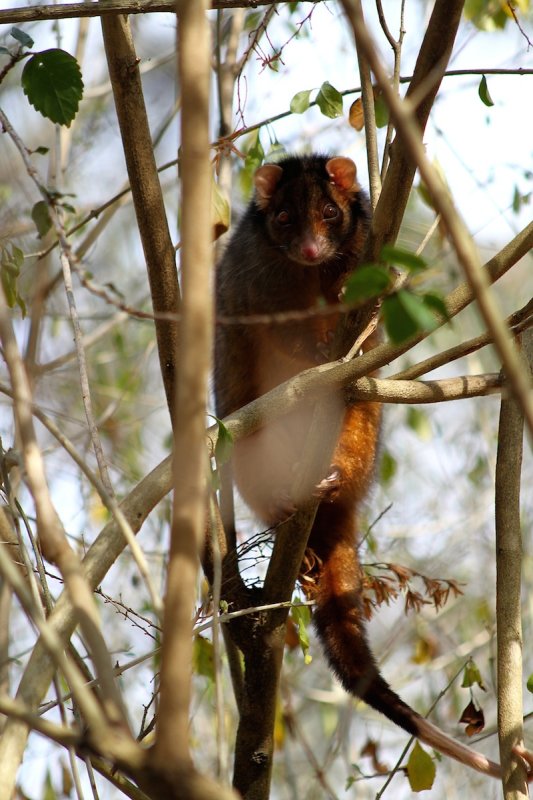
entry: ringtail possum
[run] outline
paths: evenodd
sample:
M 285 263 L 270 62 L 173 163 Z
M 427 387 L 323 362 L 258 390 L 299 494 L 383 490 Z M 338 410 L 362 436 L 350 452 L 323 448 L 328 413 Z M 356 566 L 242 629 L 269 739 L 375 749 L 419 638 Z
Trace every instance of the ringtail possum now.
M 215 346 L 215 393 L 217 416 L 225 417 L 305 369 L 327 361 L 329 345 L 339 318 L 339 297 L 346 279 L 358 267 L 371 219 L 368 199 L 357 180 L 355 164 L 349 158 L 316 155 L 288 156 L 277 163 L 262 165 L 254 175 L 255 191 L 216 269 L 216 307 L 218 319 Z M 302 500 L 318 491 L 320 499 L 302 570 L 306 591 L 316 602 L 313 621 L 331 667 L 345 689 L 433 748 L 484 773 L 500 777 L 500 766 L 441 732 L 404 702 L 382 677 L 368 642 L 361 600 L 362 578 L 357 546 L 358 515 L 370 487 L 376 468 L 381 410 L 377 402 L 354 402 L 347 407 L 342 395 L 333 391 L 323 401 L 344 420 L 327 475 L 320 476 L 319 484 L 302 487 L 302 497 L 288 497 L 311 424 L 314 403 L 301 402 L 297 408 L 235 444 L 233 462 L 235 481 L 243 498 L 262 521 L 271 526 L 281 523 Z M 363 344 L 363 351 L 376 345 L 375 334 Z

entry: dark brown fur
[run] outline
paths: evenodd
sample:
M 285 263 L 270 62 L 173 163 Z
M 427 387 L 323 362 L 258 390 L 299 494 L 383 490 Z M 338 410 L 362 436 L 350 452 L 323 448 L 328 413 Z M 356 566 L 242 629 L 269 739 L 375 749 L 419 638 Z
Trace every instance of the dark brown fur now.
M 217 268 L 217 314 L 227 322 L 217 326 L 215 357 L 215 391 L 218 416 L 226 416 L 304 369 L 326 360 L 324 353 L 338 320 L 338 314 L 310 315 L 304 319 L 264 324 L 228 324 L 228 317 L 314 309 L 321 303 L 335 304 L 347 276 L 357 267 L 370 220 L 368 201 L 355 179 L 355 166 L 348 159 L 311 156 L 287 158 L 277 166 L 267 165 L 256 172 L 256 191 Z M 361 575 L 356 542 L 358 514 L 374 476 L 381 411 L 377 403 L 359 402 L 344 410 L 341 395 L 328 395 L 332 413 L 344 413 L 342 431 L 332 458 L 331 474 L 327 478 L 310 537 L 306 563 L 302 565 L 303 585 L 316 602 L 314 622 L 331 666 L 347 691 L 361 698 L 413 735 L 483 772 L 498 774 L 500 767 L 458 744 L 429 724 L 395 694 L 379 672 L 367 641 L 361 605 Z M 265 523 L 275 525 L 317 488 L 311 485 L 303 488 L 303 497 L 288 497 L 309 429 L 313 405 L 303 403 L 294 411 L 235 444 L 234 473 L 242 497 Z M 369 339 L 363 349 L 374 345 Z

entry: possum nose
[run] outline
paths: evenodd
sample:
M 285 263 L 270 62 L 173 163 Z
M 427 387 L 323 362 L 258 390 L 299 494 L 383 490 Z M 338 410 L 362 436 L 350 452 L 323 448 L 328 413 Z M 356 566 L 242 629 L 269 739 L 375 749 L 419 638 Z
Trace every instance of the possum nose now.
M 304 258 L 310 261 L 314 261 L 318 259 L 320 254 L 320 249 L 318 244 L 315 239 L 307 239 L 302 242 L 301 247 L 301 253 Z

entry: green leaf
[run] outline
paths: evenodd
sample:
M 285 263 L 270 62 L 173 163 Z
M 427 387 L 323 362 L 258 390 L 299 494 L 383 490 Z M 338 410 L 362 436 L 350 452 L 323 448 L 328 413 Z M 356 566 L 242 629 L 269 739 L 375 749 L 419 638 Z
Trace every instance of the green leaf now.
M 398 298 L 405 311 L 411 318 L 416 326 L 416 330 L 432 330 L 436 325 L 436 318 L 430 305 L 426 304 L 424 296 L 417 295 L 405 289 L 398 290 Z
M 21 80 L 24 92 L 35 109 L 52 121 L 69 127 L 76 114 L 83 92 L 83 83 L 79 66 L 75 58 L 65 51 L 58 49 L 51 49 L 34 55 L 26 64 L 23 71 Z
M 197 635 L 194 640 L 193 649 L 193 668 L 196 673 L 205 677 L 214 682 L 214 650 L 212 642 L 201 635 Z
M 11 53 L 9 49 L 3 46 L 0 46 L 0 54 L 4 54 L 11 55 Z
M 377 128 L 382 128 L 388 125 L 389 119 L 389 109 L 382 94 L 378 93 L 374 100 L 374 109 L 376 124 Z
M 421 257 L 412 252 L 396 246 L 386 245 L 381 249 L 381 259 L 386 262 L 395 265 L 403 267 L 412 272 L 418 272 L 427 268 L 427 262 Z
M 245 20 L 243 28 L 245 32 L 246 31 L 256 30 L 261 22 L 262 16 L 262 12 L 258 11 L 252 11 L 247 14 Z
M 290 103 L 290 110 L 292 113 L 296 113 L 300 114 L 304 112 L 308 109 L 310 104 L 310 100 L 311 90 L 303 90 L 294 95 Z
M 424 304 L 438 315 L 447 321 L 452 322 L 445 302 L 443 296 L 434 292 L 423 293 L 423 298 Z
M 58 796 L 53 786 L 51 776 L 47 770 L 44 787 L 44 791 L 41 796 L 43 800 L 58 800 Z
M 52 221 L 50 217 L 48 206 L 46 202 L 43 200 L 37 202 L 33 207 L 31 213 L 32 219 L 36 226 L 40 239 L 49 231 L 52 226 Z
M 425 411 L 413 406 L 409 406 L 407 412 L 407 425 L 418 435 L 421 440 L 426 441 L 431 440 L 431 427 L 427 413 Z
M 377 265 L 361 265 L 348 279 L 346 285 L 343 299 L 349 305 L 381 295 L 390 286 L 390 276 L 387 268 Z
M 430 755 L 425 751 L 417 741 L 414 745 L 407 763 L 407 774 L 410 785 L 413 792 L 418 792 L 431 789 L 436 775 L 436 767 L 434 762 Z
M 465 18 L 472 21 L 480 30 L 487 31 L 492 31 L 504 28 L 508 20 L 512 19 L 512 15 L 506 14 L 503 5 L 498 2 L 491 2 L 491 0 L 466 0 L 464 8 L 464 14 Z
M 390 339 L 394 343 L 401 343 L 418 332 L 419 328 L 418 324 L 414 321 L 411 315 L 405 308 L 400 298 L 400 291 L 384 299 L 382 306 L 382 311 L 385 328 Z
M 328 117 L 333 119 L 342 115 L 343 111 L 343 103 L 342 96 L 339 91 L 328 82 L 326 81 L 321 86 L 316 98 L 316 102 L 323 114 Z
M 398 466 L 397 460 L 392 455 L 389 451 L 385 451 L 381 457 L 380 470 L 380 482 L 382 485 L 386 485 L 390 483 L 396 474 Z
M 239 174 L 239 181 L 241 190 L 245 196 L 249 196 L 253 189 L 253 176 L 256 170 L 263 162 L 265 155 L 263 147 L 260 138 L 260 132 L 258 128 L 250 136 L 247 140 L 248 148 L 244 165 Z
M 300 646 L 303 654 L 305 663 L 308 664 L 313 660 L 309 652 L 309 635 L 308 631 L 311 621 L 311 613 L 309 607 L 301 605 L 303 606 L 293 606 L 291 610 L 291 615 L 298 629 L 298 634 Z
M 24 262 L 24 254 L 22 250 L 18 247 L 12 244 L 12 259 L 19 272 Z
M 269 162 L 275 162 L 283 156 L 287 154 L 286 148 L 282 143 L 276 140 L 270 142 L 270 144 L 267 154 L 266 152 L 265 160 Z
M 264 150 L 260 139 L 259 130 L 257 130 L 252 143 L 246 155 L 246 166 L 250 167 L 254 170 L 258 168 L 262 164 L 264 157 Z
M 41 155 L 45 155 L 49 152 L 49 148 L 44 146 L 38 146 L 33 152 L 38 154 Z
M 464 688 L 469 688 L 476 684 L 484 691 L 486 691 L 486 687 L 484 686 L 480 671 L 475 662 L 470 658 L 465 667 L 463 675 L 463 680 L 461 686 Z
M 478 89 L 478 93 L 480 98 L 485 105 L 489 107 L 493 106 L 494 103 L 489 92 L 486 78 L 483 74 Z
M 215 448 L 215 460 L 219 466 L 225 463 L 230 459 L 233 449 L 234 440 L 232 435 L 225 425 L 217 418 L 218 432 L 217 442 Z
M 383 300 L 382 311 L 386 330 L 392 342 L 400 343 L 421 331 L 430 331 L 434 329 L 437 323 L 435 315 L 435 309 L 441 315 L 445 309 L 444 304 L 438 301 L 438 296 L 430 293 L 422 296 L 416 295 L 406 289 L 402 289 Z
M 533 693 L 533 674 L 531 674 L 528 679 L 526 684 L 527 688 L 530 693 Z
M 33 47 L 34 41 L 29 35 L 17 27 L 13 27 L 10 32 L 11 36 L 17 40 L 21 45 L 29 48 Z
M 17 283 L 24 260 L 24 254 L 22 250 L 15 245 L 11 245 L 11 251 L 6 247 L 0 247 L 0 275 L 2 286 L 7 303 L 10 308 L 14 308 L 17 304 L 21 310 L 23 319 L 26 315 L 26 306 L 22 297 L 19 293 Z
M 2 286 L 6 301 L 9 308 L 13 308 L 16 303 L 16 294 L 15 283 L 12 276 L 8 269 L 2 269 L 1 274 L 1 278 Z

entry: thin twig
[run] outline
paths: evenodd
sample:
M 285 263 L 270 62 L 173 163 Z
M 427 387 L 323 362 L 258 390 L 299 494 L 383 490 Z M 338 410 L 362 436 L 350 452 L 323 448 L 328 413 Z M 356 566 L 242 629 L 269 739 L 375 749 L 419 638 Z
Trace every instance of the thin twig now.
M 381 190 L 381 182 L 377 141 L 377 132 L 375 116 L 374 95 L 371 73 L 368 61 L 360 50 L 356 48 L 362 92 L 362 101 L 365 126 L 364 124 L 368 168 L 370 197 L 372 209 L 376 207 Z M 360 0 L 355 0 L 359 3 L 360 13 L 363 13 Z
M 524 419 L 520 408 L 513 397 L 502 397 L 500 411 L 495 481 L 496 559 L 496 616 L 497 620 L 498 728 L 504 797 L 508 800 L 518 800 L 529 797 L 525 762 L 513 757 L 513 746 L 523 746 L 523 713 L 522 690 L 523 679 L 522 658 L 521 581 L 523 555 L 521 525 L 520 496 Z M 533 367 L 533 330 L 520 337 Z

